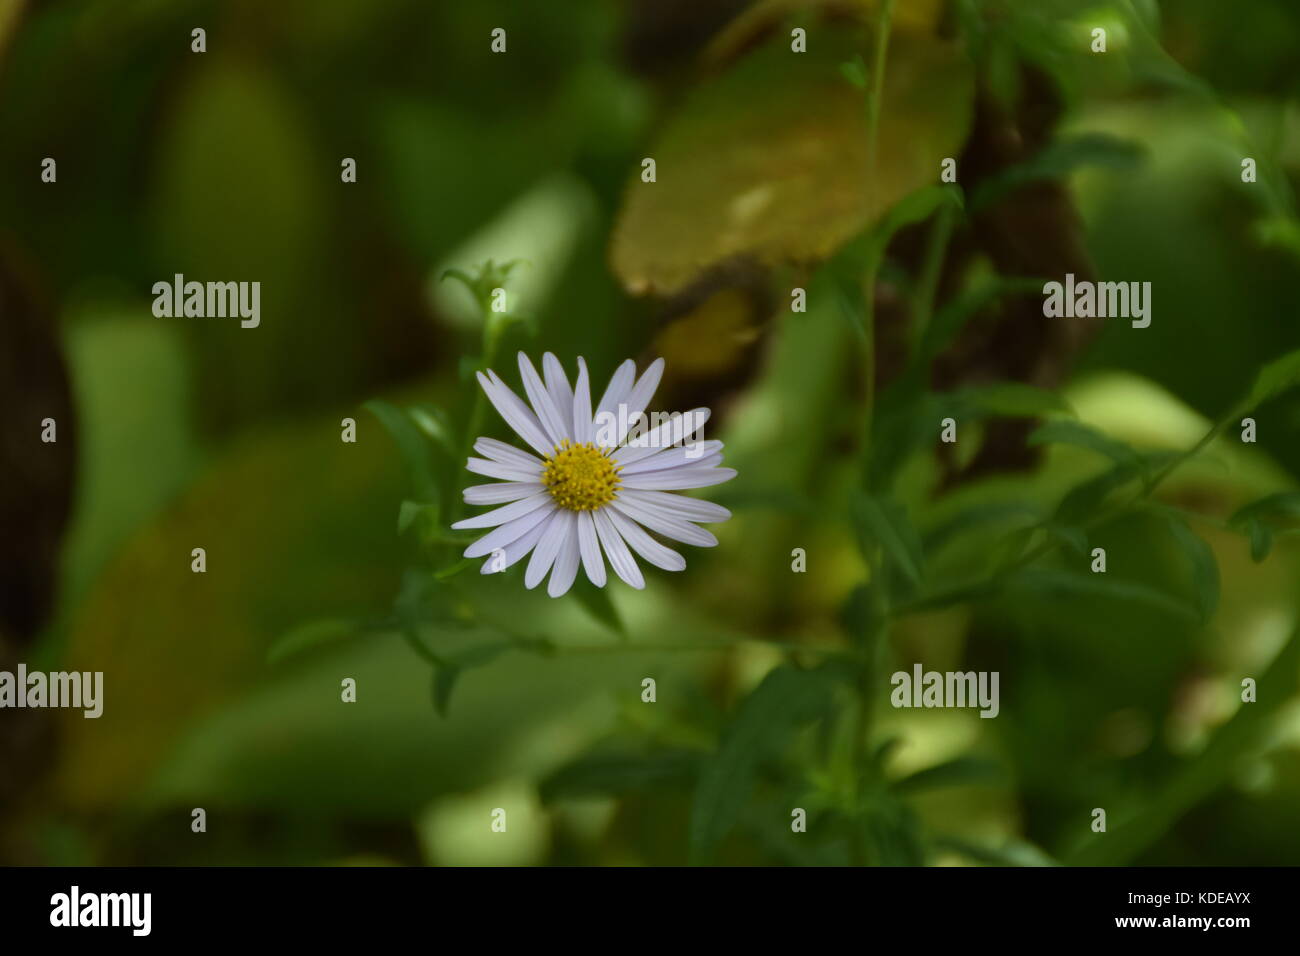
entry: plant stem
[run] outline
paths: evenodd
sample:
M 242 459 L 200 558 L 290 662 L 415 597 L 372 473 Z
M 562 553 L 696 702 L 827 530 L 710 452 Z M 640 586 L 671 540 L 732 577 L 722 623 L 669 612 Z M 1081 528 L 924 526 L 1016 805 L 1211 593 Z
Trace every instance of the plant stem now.
M 879 124 L 883 94 L 885 71 L 894 0 L 883 0 L 876 23 L 874 52 L 870 88 L 867 100 L 867 193 L 873 200 L 876 192 Z M 874 415 L 876 375 L 874 296 L 880 258 L 874 258 L 863 277 L 863 303 L 865 336 L 868 352 L 866 367 L 864 371 L 867 407 L 863 433 L 864 464 L 870 460 L 870 449 Z
M 932 315 L 940 276 L 947 249 L 956 220 L 955 203 L 945 203 L 940 207 L 930 234 L 921 274 L 913 300 L 912 329 L 912 356 L 917 356 Z

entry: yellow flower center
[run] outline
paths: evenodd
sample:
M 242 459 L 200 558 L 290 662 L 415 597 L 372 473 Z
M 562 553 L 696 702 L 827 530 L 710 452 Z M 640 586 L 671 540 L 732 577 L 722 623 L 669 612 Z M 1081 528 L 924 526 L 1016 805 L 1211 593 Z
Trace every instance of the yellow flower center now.
M 614 501 L 620 482 L 617 473 L 619 469 L 601 449 L 591 443 L 575 444 L 565 439 L 545 462 L 542 481 L 558 506 L 575 512 L 596 510 Z

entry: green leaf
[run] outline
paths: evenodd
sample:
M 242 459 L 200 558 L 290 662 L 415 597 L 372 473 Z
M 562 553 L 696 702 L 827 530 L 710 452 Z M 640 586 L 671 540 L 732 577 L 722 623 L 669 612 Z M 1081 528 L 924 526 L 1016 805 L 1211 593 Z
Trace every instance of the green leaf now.
M 275 639 L 268 648 L 265 659 L 269 665 L 278 663 L 308 648 L 331 643 L 356 634 L 358 630 L 357 622 L 344 619 L 324 619 L 300 626 Z
M 899 230 L 925 220 L 947 202 L 960 203 L 960 191 L 951 186 L 929 185 L 909 193 L 888 210 L 883 220 L 846 243 L 818 274 L 819 283 L 829 284 L 833 297 L 852 328 L 865 340 L 867 328 L 867 308 L 864 278 L 875 275 L 893 238 Z
M 1199 612 L 1179 598 L 1144 584 L 1123 579 L 1109 573 L 1088 573 L 1057 569 L 1033 568 L 1017 572 L 1009 582 L 1009 588 L 1028 594 L 1049 603 L 1068 598 L 1115 600 L 1144 606 L 1172 616 L 1190 620 L 1199 620 Z
M 915 586 L 922 580 L 924 559 L 920 540 L 902 505 L 891 499 L 862 493 L 855 500 L 853 515 L 864 554 L 869 557 L 873 550 L 872 544 L 880 546 L 884 552 L 888 565 L 897 570 L 910 585 Z
M 427 527 L 434 528 L 438 527 L 440 508 L 436 502 L 427 503 L 408 500 L 402 500 L 400 507 L 397 526 L 398 534 L 402 534 L 418 520 L 423 519 Z
M 1086 479 L 1073 487 L 1063 496 L 1055 511 L 1053 521 L 1066 526 L 1083 525 L 1100 511 L 1112 493 L 1140 478 L 1144 479 L 1152 472 L 1166 463 L 1187 457 L 1187 453 L 1158 452 L 1140 455 L 1137 463 L 1120 463 L 1105 471 Z
M 997 417 L 1037 417 L 1054 413 L 1074 414 L 1071 406 L 1057 393 L 1019 382 L 1003 382 L 990 385 L 966 388 L 947 396 L 957 414 Z
M 735 717 L 724 733 L 718 753 L 706 762 L 694 797 L 689 828 L 689 847 L 692 863 L 705 863 L 717 844 L 733 826 L 750 796 L 761 763 L 784 746 L 792 731 L 825 715 L 831 703 L 831 685 L 825 674 L 817 671 L 802 671 L 783 666 L 771 671 L 741 705 Z
M 1271 494 L 1239 508 L 1228 520 L 1229 525 L 1235 527 L 1251 520 L 1265 521 L 1272 525 L 1287 526 L 1286 519 L 1300 519 L 1300 492 L 1289 491 Z
M 640 754 L 624 753 L 601 753 L 585 755 L 557 770 L 539 784 L 539 795 L 542 802 L 548 804 L 560 799 L 638 793 L 661 788 L 687 786 L 697 778 L 704 756 L 695 751 L 675 749 L 659 753 Z
M 1272 547 L 1272 533 L 1268 526 L 1258 519 L 1250 518 L 1246 525 L 1246 530 L 1249 540 L 1251 557 L 1256 563 L 1260 563 L 1266 558 Z
M 1029 160 L 982 184 L 972 196 L 970 204 L 973 211 L 984 208 L 1005 194 L 1028 183 L 1045 180 L 1060 179 L 1082 166 L 1097 166 L 1115 169 L 1132 169 L 1143 159 L 1143 151 L 1140 145 L 1102 133 L 1089 133 L 1078 137 L 1053 141 Z
M 839 66 L 841 74 L 854 86 L 860 90 L 866 90 L 868 83 L 868 76 L 865 63 L 861 55 L 857 55 L 853 59 L 842 62 Z
M 1140 467 L 1144 464 L 1141 456 L 1127 444 L 1112 438 L 1077 420 L 1061 419 L 1044 423 L 1033 431 L 1027 439 L 1028 445 L 1063 444 L 1091 450 L 1108 458 L 1115 464 Z
M 1253 409 L 1288 390 L 1300 384 L 1300 350 L 1295 350 L 1268 364 L 1261 369 L 1242 408 L 1246 410 Z
M 1088 538 L 1086 533 L 1082 528 L 1064 525 L 1054 522 L 1050 522 L 1043 526 L 1048 535 L 1058 540 L 1072 551 L 1079 555 L 1087 553 Z
M 971 756 L 962 756 L 922 770 L 900 779 L 893 784 L 894 791 L 901 794 L 911 794 L 930 790 L 956 786 L 1002 784 L 1007 783 L 1005 769 L 997 762 L 986 758 Z
M 608 590 L 594 585 L 583 573 L 579 575 L 569 593 L 598 621 L 614 633 L 625 639 L 629 636 L 626 627 L 614 604 Z
M 362 406 L 376 417 L 395 440 L 402 458 L 416 499 L 425 502 L 437 501 L 437 484 L 431 468 L 431 449 L 429 441 L 406 412 L 387 402 L 380 400 L 370 400 Z
M 949 835 L 940 835 L 933 838 L 936 848 L 954 851 L 976 862 L 997 866 L 1028 867 L 1042 867 L 1059 866 L 1060 864 L 1040 848 L 1026 841 L 1009 839 L 998 847 L 974 843 L 958 837 Z
M 1190 565 L 1192 581 L 1202 622 L 1208 622 L 1217 608 L 1220 594 L 1220 578 L 1218 565 L 1212 548 L 1202 538 L 1195 534 L 1181 517 L 1169 516 L 1169 527 L 1174 539 Z
M 1264 561 L 1271 549 L 1275 531 L 1292 529 L 1300 517 L 1300 492 L 1282 492 L 1270 495 L 1246 505 L 1236 511 L 1228 520 L 1229 526 L 1247 535 L 1252 558 L 1256 563 Z
M 955 339 L 969 318 L 1003 295 L 1034 292 L 1040 292 L 1047 279 L 994 277 L 976 288 L 962 292 L 937 311 L 923 334 L 918 357 L 923 361 L 930 361 Z
M 889 209 L 882 222 L 868 232 L 865 250 L 867 255 L 866 268 L 873 270 L 883 258 L 886 250 L 896 234 L 902 229 L 924 221 L 946 204 L 962 205 L 962 195 L 960 189 L 951 185 L 928 185 L 909 193 Z
M 441 663 L 435 666 L 432 682 L 432 696 L 435 708 L 440 716 L 446 717 L 449 711 L 451 694 L 459 678 L 465 670 L 486 665 L 513 647 L 512 642 L 502 641 L 473 646 L 468 649 L 452 655 L 443 655 Z
M 442 282 L 450 279 L 460 282 L 474 298 L 481 312 L 487 315 L 490 311 L 491 301 L 494 290 L 504 287 L 510 272 L 523 261 L 518 259 L 497 263 L 490 259 L 475 266 L 473 275 L 463 270 L 455 268 L 446 269 L 441 277 Z
M 430 403 L 422 403 L 409 407 L 408 413 L 414 423 L 431 439 L 439 444 L 454 457 L 459 454 L 456 444 L 453 427 L 446 413 L 439 407 Z
M 924 551 L 928 554 L 936 552 L 964 532 L 988 524 L 1005 527 L 1010 523 L 1037 522 L 1041 517 L 1038 507 L 1031 503 L 1020 501 L 999 501 L 981 503 L 961 511 L 927 531 L 923 538 Z

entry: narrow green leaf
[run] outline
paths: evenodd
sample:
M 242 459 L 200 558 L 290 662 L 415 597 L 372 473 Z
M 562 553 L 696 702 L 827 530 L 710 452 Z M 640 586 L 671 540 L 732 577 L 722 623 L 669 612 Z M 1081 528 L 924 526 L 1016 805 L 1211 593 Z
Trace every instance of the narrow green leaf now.
M 899 571 L 910 585 L 915 586 L 922 580 L 923 556 L 920 540 L 902 505 L 888 498 L 876 497 L 863 493 L 855 499 L 854 515 L 865 553 L 869 554 L 873 542 L 882 548 L 890 566 Z
M 842 62 L 839 66 L 840 73 L 855 87 L 865 90 L 868 83 L 868 77 L 866 67 L 863 58 L 859 55 L 852 60 Z
M 966 388 L 952 394 L 948 397 L 959 414 L 972 414 L 991 417 L 1037 417 L 1054 413 L 1074 414 L 1071 406 L 1057 393 L 1022 383 L 1012 382 L 1003 382 L 990 385 Z
M 930 529 L 923 537 L 924 552 L 928 554 L 936 552 L 965 532 L 981 526 L 991 524 L 1005 529 L 1009 525 L 1019 526 L 1041 520 L 1040 510 L 1031 503 L 1019 501 L 984 502 L 963 510 Z
M 1078 555 L 1086 554 L 1088 549 L 1088 538 L 1086 532 L 1081 528 L 1063 525 L 1055 522 L 1049 522 L 1044 527 L 1048 535 L 1062 542 L 1065 546 Z
M 618 795 L 629 792 L 640 793 L 655 789 L 687 786 L 697 778 L 704 756 L 696 751 L 675 749 L 657 753 L 642 754 L 624 753 L 600 753 L 585 755 L 555 771 L 539 784 L 540 800 L 547 805 L 561 799 L 594 796 Z
M 323 645 L 357 634 L 358 626 L 355 621 L 340 619 L 325 619 L 312 622 L 296 628 L 274 640 L 268 648 L 266 658 L 267 664 L 276 664 L 308 648 Z
M 962 756 L 922 770 L 900 779 L 893 784 L 894 791 L 901 794 L 910 794 L 954 786 L 1000 784 L 1006 783 L 1005 769 L 997 762 L 986 758 L 973 756 Z
M 422 403 L 409 407 L 408 413 L 417 426 L 430 438 L 439 444 L 452 455 L 458 454 L 452 425 L 444 411 L 431 403 Z
M 1220 578 L 1218 565 L 1212 548 L 1179 517 L 1169 516 L 1169 526 L 1174 539 L 1190 565 L 1191 576 L 1202 621 L 1207 623 L 1217 609 L 1220 593 Z
M 1055 512 L 1054 521 L 1064 526 L 1077 526 L 1093 516 L 1102 506 L 1112 493 L 1137 479 L 1140 471 L 1136 466 L 1121 464 L 1077 484 L 1064 495 Z
M 412 420 L 407 413 L 387 402 L 380 400 L 370 400 L 362 406 L 374 415 L 394 439 L 401 455 L 416 499 L 426 502 L 437 500 L 437 484 L 431 468 L 431 449 L 429 441 Z
M 1262 562 L 1271 550 L 1275 532 L 1283 532 L 1295 528 L 1300 519 L 1300 492 L 1281 492 L 1272 494 L 1241 507 L 1228 520 L 1229 526 L 1245 534 L 1249 540 L 1252 559 L 1256 562 Z
M 967 321 L 990 303 L 1004 295 L 1034 292 L 1039 292 L 1048 280 L 1016 277 L 995 277 L 970 290 L 960 293 L 938 310 L 925 330 L 919 350 L 919 359 L 926 362 L 934 358 L 955 339 Z
M 1300 348 L 1287 354 L 1263 367 L 1257 376 L 1244 405 L 1246 409 L 1253 409 L 1286 391 L 1300 384 Z
M 1096 166 L 1114 169 L 1130 169 L 1138 165 L 1144 154 L 1142 147 L 1135 143 L 1102 133 L 1089 133 L 1080 136 L 1054 141 L 1027 161 L 984 183 L 976 190 L 970 201 L 971 210 L 982 209 L 1013 190 L 1031 182 L 1062 178 L 1077 169 L 1086 166 Z
M 1029 445 L 1062 444 L 1083 448 L 1100 454 L 1117 464 L 1137 467 L 1142 464 L 1141 456 L 1127 444 L 1109 437 L 1091 427 L 1076 420 L 1058 419 L 1039 426 L 1027 439 Z
M 1273 525 L 1284 526 L 1290 518 L 1292 523 L 1300 519 L 1300 492 L 1289 491 L 1272 494 L 1252 502 L 1238 509 L 1229 519 L 1229 524 L 1234 527 L 1253 519 L 1267 522 Z
M 1272 533 L 1268 526 L 1256 518 L 1250 518 L 1246 525 L 1250 546 L 1251 557 L 1257 563 L 1263 562 L 1272 548 Z
M 626 639 L 628 635 L 626 627 L 607 589 L 598 587 L 590 582 L 584 573 L 580 573 L 569 593 L 600 623 L 616 634 Z
M 432 695 L 435 708 L 440 715 L 445 717 L 448 712 L 452 691 L 463 672 L 469 669 L 486 665 L 514 646 L 510 641 L 504 641 L 478 645 L 451 655 L 444 655 L 440 664 L 435 666 L 432 684 Z
M 958 837 L 949 835 L 935 836 L 934 843 L 937 848 L 952 850 L 976 862 L 997 866 L 1028 867 L 1044 867 L 1059 866 L 1060 864 L 1040 848 L 1026 841 L 1010 839 L 997 847 L 974 843 Z
M 717 844 L 733 826 L 749 798 L 762 761 L 782 748 L 793 730 L 822 716 L 831 704 L 831 684 L 825 675 L 817 671 L 800 671 L 785 666 L 771 671 L 745 700 L 724 735 L 718 753 L 705 763 L 693 801 L 689 831 L 690 857 L 695 864 L 705 862 Z
M 1018 572 L 1009 583 L 1009 587 L 1047 602 L 1057 601 L 1063 598 L 1075 598 L 1113 600 L 1140 605 L 1177 617 L 1192 620 L 1200 619 L 1199 612 L 1179 598 L 1144 584 L 1123 579 L 1109 573 L 1086 573 L 1057 569 L 1033 568 Z

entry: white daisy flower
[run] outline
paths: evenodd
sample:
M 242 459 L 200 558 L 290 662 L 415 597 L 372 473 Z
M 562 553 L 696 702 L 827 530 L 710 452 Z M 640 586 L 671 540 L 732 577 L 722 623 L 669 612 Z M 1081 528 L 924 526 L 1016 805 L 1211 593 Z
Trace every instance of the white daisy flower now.
M 668 492 L 719 484 L 735 476 L 735 469 L 720 467 L 722 442 L 692 440 L 710 416 L 702 407 L 680 415 L 644 415 L 660 380 L 665 363 L 659 358 L 638 377 L 631 359 L 621 364 L 593 409 L 585 360 L 579 357 L 577 383 L 571 387 L 558 359 L 550 352 L 543 356 L 544 381 L 524 353 L 518 353 L 519 368 L 529 404 L 525 404 L 491 369 L 477 378 L 494 407 L 536 455 L 489 438 L 478 438 L 473 449 L 484 457 L 468 459 L 467 470 L 499 481 L 465 488 L 466 504 L 502 506 L 452 525 L 456 529 L 493 528 L 464 551 L 465 558 L 486 557 L 481 573 L 498 572 L 530 555 L 524 582 L 531 589 L 550 573 L 548 593 L 556 598 L 571 589 L 580 563 L 589 579 L 600 588 L 607 582 L 605 558 L 626 584 L 641 589 L 645 583 L 632 551 L 659 569 L 681 571 L 686 559 L 648 534 L 648 530 L 673 540 L 709 548 L 718 540 L 697 523 L 725 521 L 731 512 L 716 504 Z

